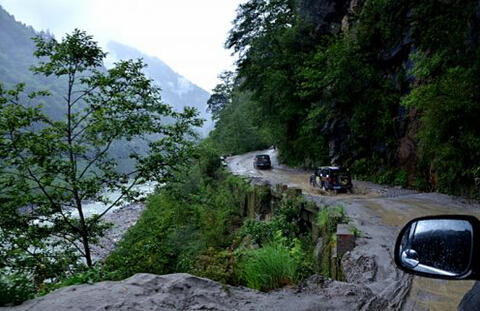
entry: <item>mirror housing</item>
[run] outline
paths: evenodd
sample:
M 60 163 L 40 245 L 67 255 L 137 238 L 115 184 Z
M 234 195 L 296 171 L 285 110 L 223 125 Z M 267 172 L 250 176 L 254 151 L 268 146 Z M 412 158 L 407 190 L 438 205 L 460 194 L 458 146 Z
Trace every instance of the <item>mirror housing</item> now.
M 460 280 L 469 279 L 480 279 L 480 222 L 476 217 L 465 215 L 443 215 L 417 218 L 407 223 L 398 236 L 394 252 L 395 262 L 398 267 L 405 272 L 426 277 Z

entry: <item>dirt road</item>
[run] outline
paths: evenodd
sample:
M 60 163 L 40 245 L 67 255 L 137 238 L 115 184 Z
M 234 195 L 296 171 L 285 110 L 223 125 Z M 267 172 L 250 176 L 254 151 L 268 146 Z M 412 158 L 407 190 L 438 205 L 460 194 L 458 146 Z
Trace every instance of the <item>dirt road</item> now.
M 473 281 L 448 281 L 414 277 L 404 273 L 396 268 L 393 262 L 393 250 L 397 234 L 406 222 L 412 218 L 429 215 L 450 214 L 468 214 L 480 217 L 480 209 L 478 205 L 456 198 L 436 193 L 421 193 L 409 190 L 382 186 L 367 182 L 354 181 L 354 194 L 325 194 L 309 185 L 310 172 L 292 169 L 278 164 L 277 153 L 274 149 L 260 152 L 270 154 L 273 166 L 272 170 L 258 170 L 253 168 L 253 157 L 257 152 L 227 158 L 228 167 L 234 174 L 247 176 L 260 183 L 281 184 L 302 189 L 303 194 L 320 205 L 342 205 L 354 224 L 362 233 L 362 237 L 357 240 L 355 249 L 342 260 L 348 282 L 367 285 L 378 297 L 388 302 L 388 308 L 392 310 L 429 310 L 434 311 L 455 310 L 463 296 L 473 285 Z

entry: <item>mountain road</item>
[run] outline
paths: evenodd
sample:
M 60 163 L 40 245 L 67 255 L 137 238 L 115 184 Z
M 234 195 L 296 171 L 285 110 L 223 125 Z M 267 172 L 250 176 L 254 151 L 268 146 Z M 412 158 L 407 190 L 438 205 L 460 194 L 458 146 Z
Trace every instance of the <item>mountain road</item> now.
M 480 210 L 479 205 L 463 199 L 436 193 L 421 193 L 416 191 L 373 184 L 373 183 L 353 180 L 354 192 L 337 194 L 322 191 L 318 188 L 313 188 L 309 183 L 309 177 L 313 172 L 289 168 L 278 163 L 278 150 L 270 149 L 226 158 L 228 167 L 234 174 L 250 178 L 254 183 L 281 184 L 291 187 L 301 189 L 304 196 L 313 201 L 320 207 L 342 205 L 354 225 L 362 234 L 356 241 L 356 245 L 354 250 L 344 255 L 341 263 L 348 283 L 367 286 L 375 295 L 363 306 L 363 310 L 380 310 L 386 307 L 389 310 L 428 310 L 432 311 L 455 310 L 463 296 L 473 285 L 474 281 L 451 281 L 432 279 L 409 275 L 396 268 L 393 259 L 393 250 L 397 235 L 403 226 L 411 219 L 422 216 L 446 214 L 468 214 L 480 218 Z M 272 169 L 262 170 L 252 168 L 255 154 L 269 154 L 272 161 Z

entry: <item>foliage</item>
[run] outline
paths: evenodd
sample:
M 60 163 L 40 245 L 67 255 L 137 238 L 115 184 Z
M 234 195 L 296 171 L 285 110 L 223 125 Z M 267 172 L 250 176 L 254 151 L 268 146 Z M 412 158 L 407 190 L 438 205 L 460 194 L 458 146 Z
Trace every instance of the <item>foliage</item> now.
M 239 281 L 247 286 L 261 286 L 261 288 L 253 287 L 257 289 L 266 290 L 282 286 L 282 282 L 281 277 L 274 275 L 280 272 L 275 270 L 290 269 L 289 264 L 294 264 L 293 273 L 294 277 L 287 278 L 290 282 L 310 276 L 313 272 L 314 260 L 310 233 L 300 217 L 300 211 L 303 205 L 309 204 L 302 199 L 285 197 L 282 200 L 279 208 L 274 211 L 274 214 L 270 221 L 261 221 L 253 219 L 246 219 L 235 238 L 242 243 L 236 242 L 241 247 L 237 249 L 237 257 L 239 261 L 238 275 Z M 282 253 L 288 251 L 288 259 L 284 267 L 279 264 L 279 267 L 265 267 L 266 270 L 257 277 L 254 276 L 256 269 L 261 269 L 262 265 L 270 265 L 270 256 L 274 256 L 278 252 Z M 265 285 L 265 283 L 272 282 L 273 284 Z
M 189 273 L 214 280 L 226 284 L 237 285 L 238 281 L 236 277 L 237 265 L 235 258 L 234 251 L 228 247 L 225 249 L 217 249 L 210 247 L 205 251 L 203 252 L 195 258 L 193 267 L 187 270 Z
M 225 45 L 238 55 L 237 83 L 232 92 L 249 93 L 252 109 L 242 111 L 242 119 L 248 119 L 266 143 L 278 145 L 280 160 L 291 165 L 311 167 L 332 163 L 351 166 L 358 178 L 382 176 L 376 180 L 406 187 L 420 185 L 422 189 L 434 189 L 457 194 L 471 194 L 476 191 L 473 180 L 478 177 L 478 131 L 474 121 L 478 116 L 478 51 L 477 2 L 472 0 L 462 2 L 408 1 L 391 0 L 367 1 L 351 6 L 347 15 L 325 16 L 325 4 L 304 0 L 298 1 L 280 0 L 272 1 L 250 0 L 240 5 Z M 238 117 L 233 110 L 225 110 L 219 116 L 214 134 L 218 141 L 227 140 Z M 431 174 L 439 174 L 438 184 L 432 182 Z M 239 97 L 237 106 L 247 105 Z M 413 148 L 406 148 L 405 142 L 412 143 Z M 244 144 L 248 151 L 255 147 Z
M 317 217 L 317 224 L 321 235 L 326 237 L 335 233 L 338 223 L 346 221 L 347 217 L 343 206 L 339 205 L 341 206 L 335 207 L 324 207 L 319 210 Z
M 399 172 L 398 173 L 396 177 L 395 176 L 394 185 L 396 186 L 407 187 L 408 183 L 408 176 L 407 171 L 403 170 Z
M 219 76 L 221 83 L 216 85 L 216 87 L 212 90 L 212 94 L 207 103 L 207 110 L 211 112 L 213 120 L 218 119 L 220 112 L 227 106 L 232 103 L 232 95 L 233 89 L 235 85 L 235 73 L 230 71 L 223 71 Z
M 268 246 L 266 251 L 260 251 L 261 255 L 270 253 L 274 256 L 287 256 L 292 274 L 287 277 L 281 277 L 280 285 L 287 281 L 290 283 L 310 275 L 313 270 L 313 252 L 308 229 L 303 226 L 299 217 L 302 206 L 306 204 L 304 200 L 285 198 L 270 221 L 264 222 L 246 218 L 246 194 L 252 191 L 248 183 L 242 179 L 225 172 L 221 166 L 206 165 L 212 169 L 201 169 L 207 163 L 213 163 L 213 159 L 219 161 L 208 139 L 199 145 L 196 152 L 197 157 L 178 179 L 179 183 L 170 183 L 149 198 L 146 209 L 137 223 L 126 234 L 116 250 L 107 257 L 104 268 L 110 278 L 122 279 L 140 272 L 163 274 L 177 272 L 185 272 L 234 285 L 248 285 L 244 275 L 244 258 L 250 258 L 252 248 L 264 247 Z M 273 244 L 277 245 L 269 252 L 268 247 Z M 260 197 L 267 195 L 263 191 Z
M 0 307 L 2 306 L 17 305 L 29 299 L 33 298 L 35 291 L 31 278 L 29 276 L 22 273 L 13 273 L 6 271 L 4 268 L 0 277 Z
M 213 266 L 219 267 L 228 264 L 228 248 L 232 243 L 234 235 L 234 228 L 239 226 L 245 203 L 245 195 L 249 188 L 248 184 L 241 179 L 222 172 L 222 168 L 218 167 L 214 170 L 198 170 L 206 162 L 211 163 L 207 158 L 211 157 L 212 152 L 207 151 L 208 147 L 204 145 L 197 151 L 199 157 L 179 178 L 180 183 L 170 183 L 158 193 L 151 196 L 148 201 L 146 208 L 136 225 L 127 232 L 118 248 L 107 257 L 105 267 L 107 271 L 114 273 L 121 279 L 140 272 L 162 274 L 177 272 L 187 272 L 199 275 L 211 277 L 217 280 L 232 280 L 227 272 L 221 272 L 223 268 L 213 269 Z
M 439 189 L 450 193 L 461 194 L 460 189 L 467 189 L 474 186 L 475 171 L 478 166 L 477 164 L 480 159 L 480 133 L 477 122 L 480 111 L 477 104 L 480 97 L 478 86 L 478 78 L 475 73 L 478 67 L 464 68 L 459 66 L 447 69 L 430 83 L 420 86 L 411 92 L 404 100 L 404 104 L 410 107 L 415 107 L 422 110 L 422 129 L 419 134 L 422 155 L 430 164 L 430 171 L 439 173 Z
M 31 68 L 35 74 L 51 77 L 65 83 L 65 93 L 59 115 L 54 119 L 44 112 L 42 103 L 51 92 L 42 91 L 25 94 L 25 84 L 20 84 L 9 91 L 0 84 L 0 224 L 1 230 L 0 267 L 9 266 L 15 271 L 32 273 L 36 285 L 49 278 L 55 281 L 77 268 L 79 255 L 83 256 L 87 265 L 91 267 L 93 263 L 90 247 L 109 228 L 101 219 L 107 212 L 124 201 L 135 201 L 140 196 L 135 186 L 151 180 L 162 183 L 170 179 L 172 173 L 190 156 L 194 135 L 192 127 L 202 125 L 194 109 L 187 108 L 182 112 L 175 112 L 161 101 L 160 90 L 141 72 L 144 66 L 141 61 L 120 61 L 107 71 L 102 67 L 105 54 L 85 31 L 75 30 L 60 42 L 51 37 L 39 36 L 34 39 L 37 49 L 35 55 L 40 61 Z M 99 214 L 87 215 L 83 205 L 88 201 L 100 201 L 106 206 Z M 118 167 L 119 158 L 111 152 L 113 145 L 123 144 L 124 156 L 130 160 L 130 166 Z M 110 200 L 105 191 L 118 191 L 120 196 Z
M 291 284 L 296 280 L 296 263 L 288 248 L 281 243 L 273 243 L 264 246 L 261 248 L 249 251 L 243 254 L 244 257 L 241 260 L 241 277 L 248 287 L 259 290 L 267 291 Z
M 363 235 L 362 231 L 355 226 L 354 225 L 350 225 L 349 227 L 349 231 L 354 234 L 355 238 L 361 238 Z
M 95 267 L 89 268 L 82 270 L 75 271 L 74 273 L 63 278 L 57 283 L 47 283 L 43 285 L 39 292 L 40 295 L 45 295 L 57 289 L 68 286 L 82 284 L 91 284 L 107 280 L 114 278 L 114 275 L 106 272 L 101 265 L 96 265 Z
M 218 150 L 223 154 L 239 154 L 254 150 L 264 149 L 268 145 L 269 141 L 264 138 L 260 127 L 255 124 L 256 108 L 256 103 L 250 99 L 251 96 L 247 93 L 236 93 L 232 94 L 232 103 L 223 108 L 219 113 L 219 118 L 215 125 L 215 129 L 211 132 L 209 136 Z
M 304 2 L 282 1 L 256 1 L 252 0 L 240 6 L 226 45 L 239 53 L 238 75 L 242 82 L 240 88 L 251 91 L 258 106 L 251 118 L 258 124 L 264 137 L 274 136 L 273 144 L 279 145 L 281 160 L 288 164 L 310 167 L 324 164 L 332 161 L 348 164 L 352 158 L 351 152 L 355 150 L 355 155 L 393 159 L 394 139 L 385 137 L 394 136 L 394 115 L 398 106 L 398 93 L 391 81 L 386 81 L 370 54 L 363 38 L 375 36 L 368 27 L 340 35 L 312 33 L 315 26 L 301 12 L 306 11 Z M 360 17 L 373 28 L 378 27 L 372 20 L 376 6 Z M 391 3 L 384 5 L 391 10 Z
M 174 211 L 179 210 L 178 202 L 174 201 L 170 196 L 164 194 L 162 195 L 154 195 L 149 198 L 144 211 L 134 227 L 129 229 L 118 246 L 105 260 L 105 270 L 114 274 L 116 279 L 123 279 L 131 276 L 136 273 L 145 273 L 162 274 L 173 273 L 175 266 L 175 260 L 177 256 L 171 244 L 167 243 L 167 239 L 174 225 Z
M 420 114 L 421 127 L 418 135 L 420 166 L 421 171 L 416 176 L 416 185 L 421 189 L 435 189 L 452 194 L 478 197 L 479 190 L 475 183 L 478 173 L 480 134 L 477 122 L 480 112 L 478 104 L 480 99 L 478 74 L 479 60 L 478 30 L 472 26 L 473 12 L 478 8 L 478 2 L 470 1 L 436 4 L 431 2 L 415 1 L 414 20 L 423 20 L 422 24 L 417 22 L 412 25 L 412 35 L 418 43 L 418 50 L 410 56 L 414 65 L 409 72 L 418 79 L 412 90 L 403 100 L 402 104 L 411 109 L 416 109 Z
M 275 210 L 272 219 L 267 222 L 258 220 L 251 218 L 245 220 L 236 237 L 237 239 L 242 240 L 247 239 L 251 244 L 255 245 L 262 246 L 273 242 L 276 234 L 279 234 L 283 237 L 292 240 L 296 238 L 303 238 L 309 232 L 301 225 L 305 225 L 300 217 L 300 210 L 302 205 L 307 204 L 303 199 L 289 198 L 287 197 L 282 199 L 279 208 Z

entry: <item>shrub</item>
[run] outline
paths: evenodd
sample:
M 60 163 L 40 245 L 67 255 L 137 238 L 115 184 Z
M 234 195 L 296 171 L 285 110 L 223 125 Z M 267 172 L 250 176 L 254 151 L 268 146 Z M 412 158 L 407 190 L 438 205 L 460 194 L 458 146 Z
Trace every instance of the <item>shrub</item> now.
M 326 277 L 332 277 L 332 271 L 336 271 L 336 267 L 334 267 L 331 259 L 332 255 L 332 251 L 336 246 L 336 232 L 337 224 L 339 223 L 348 221 L 348 217 L 345 213 L 343 206 L 331 207 L 324 206 L 319 212 L 317 218 L 317 224 L 321 235 L 323 239 L 323 245 L 320 258 L 319 259 L 319 269 L 321 274 Z M 353 231 L 354 234 L 360 234 L 360 232 Z
M 345 222 L 347 220 L 347 216 L 342 205 L 335 207 L 329 207 L 323 206 L 318 213 L 317 218 L 317 224 L 319 231 L 322 236 L 327 236 L 335 233 L 337 224 L 341 222 Z
M 136 273 L 147 273 L 162 274 L 174 272 L 174 268 L 176 264 L 175 260 L 177 255 L 170 244 L 166 242 L 173 226 L 174 212 L 178 207 L 172 197 L 165 193 L 158 195 L 153 195 L 150 197 L 145 210 L 139 219 L 136 225 L 129 229 L 118 246 L 105 260 L 105 269 L 109 272 L 115 272 L 118 279 L 123 279 L 131 276 Z
M 106 271 L 100 266 L 97 265 L 93 268 L 87 268 L 87 270 L 75 272 L 75 273 L 71 275 L 60 280 L 56 283 L 48 284 L 41 289 L 40 294 L 43 295 L 47 294 L 52 291 L 63 287 L 80 284 L 91 284 L 107 280 L 114 279 L 115 275 Z
M 359 179 L 363 179 L 367 178 L 373 174 L 372 170 L 372 166 L 373 167 L 371 162 L 364 158 L 357 160 L 352 164 L 351 169 L 354 178 Z
M 251 244 L 261 246 L 272 241 L 274 236 L 275 228 L 273 228 L 273 222 L 267 222 L 253 219 L 249 218 L 251 219 L 246 219 L 239 231 L 237 235 L 237 239 L 241 240 L 248 239 Z
M 394 185 L 396 186 L 400 186 L 404 188 L 408 186 L 408 174 L 406 170 L 400 170 L 394 180 Z
M 220 251 L 211 247 L 204 252 L 204 253 L 197 257 L 193 268 L 189 271 L 190 273 L 226 284 L 236 285 L 235 266 L 235 259 L 233 250 L 229 248 Z
M 381 184 L 385 184 L 390 185 L 394 183 L 396 176 L 396 172 L 390 169 L 386 169 L 384 170 L 373 177 L 373 181 L 376 183 Z
M 268 222 L 261 221 L 253 219 L 246 219 L 244 222 L 237 235 L 237 239 L 249 239 L 251 243 L 260 246 L 273 242 L 278 232 L 280 232 L 282 237 L 292 240 L 296 238 L 302 238 L 308 234 L 308 230 L 304 222 L 300 216 L 300 211 L 302 206 L 308 203 L 302 198 L 292 198 L 286 197 L 282 199 L 279 208 L 275 209 L 272 219 Z
M 296 280 L 296 263 L 288 248 L 280 243 L 271 243 L 259 249 L 251 250 L 246 252 L 241 260 L 240 259 L 241 265 L 240 277 L 248 287 L 263 291 L 267 291 L 291 284 Z
M 0 306 L 16 305 L 20 304 L 25 301 L 33 298 L 35 293 L 35 289 L 33 285 L 32 280 L 26 275 L 19 273 L 7 274 L 3 274 L 6 271 L 2 271 L 2 274 L 0 277 Z
M 230 280 L 228 267 L 224 267 L 222 251 L 231 245 L 237 228 L 241 226 L 241 215 L 245 202 L 245 194 L 249 188 L 249 184 L 240 178 L 232 176 L 220 170 L 214 172 L 209 169 L 200 173 L 199 166 L 192 166 L 185 175 L 180 176 L 182 182 L 169 184 L 158 193 L 150 196 L 145 210 L 135 226 L 126 233 L 118 248 L 108 256 L 105 262 L 105 269 L 109 272 L 115 272 L 117 279 L 126 278 L 138 272 L 160 274 L 179 272 L 184 272 L 209 277 L 217 281 Z M 218 267 L 220 271 L 214 271 L 210 264 Z M 189 181 L 193 173 L 196 183 Z M 219 159 L 211 155 L 208 159 Z M 214 161 L 207 161 L 210 165 Z

